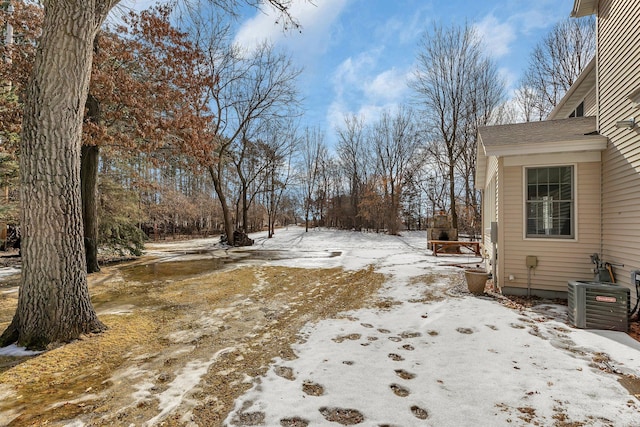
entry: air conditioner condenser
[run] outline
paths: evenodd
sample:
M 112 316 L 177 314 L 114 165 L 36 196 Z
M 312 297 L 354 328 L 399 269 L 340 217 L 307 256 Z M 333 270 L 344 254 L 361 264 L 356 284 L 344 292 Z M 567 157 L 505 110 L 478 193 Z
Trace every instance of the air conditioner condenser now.
M 630 305 L 630 292 L 628 288 L 609 283 L 582 281 L 568 281 L 568 300 L 569 322 L 579 328 L 612 330 L 628 332 L 628 316 Z

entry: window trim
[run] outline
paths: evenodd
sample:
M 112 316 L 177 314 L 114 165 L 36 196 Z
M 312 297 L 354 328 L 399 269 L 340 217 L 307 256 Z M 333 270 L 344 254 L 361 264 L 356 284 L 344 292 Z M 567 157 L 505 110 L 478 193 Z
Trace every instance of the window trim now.
M 554 164 L 534 164 L 522 166 L 522 226 L 522 234 L 523 240 L 534 241 L 544 241 L 571 242 L 578 241 L 578 220 L 579 216 L 578 207 L 578 164 L 570 162 Z M 556 167 L 572 167 L 572 193 L 573 197 L 572 216 L 572 235 L 564 237 L 557 235 L 547 236 L 543 235 L 529 236 L 527 233 L 527 222 L 528 218 L 527 213 L 528 196 L 527 189 L 527 169 L 553 168 Z
M 576 105 L 576 106 L 573 110 L 568 117 L 569 118 L 579 117 L 583 117 L 585 116 L 585 112 L 584 108 L 585 100 L 583 99 L 580 103 Z M 578 111 L 581 110 L 580 112 Z

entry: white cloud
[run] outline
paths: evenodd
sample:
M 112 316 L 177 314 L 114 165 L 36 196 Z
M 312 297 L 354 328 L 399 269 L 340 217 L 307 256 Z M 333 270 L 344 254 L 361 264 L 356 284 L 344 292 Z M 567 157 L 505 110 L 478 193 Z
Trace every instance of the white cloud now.
M 517 85 L 519 81 L 518 75 L 511 70 L 505 67 L 501 67 L 498 69 L 498 73 L 505 83 L 505 86 L 511 90 L 513 90 Z
M 375 67 L 380 52 L 375 50 L 363 52 L 355 57 L 349 57 L 342 62 L 335 70 L 332 80 L 335 92 L 339 97 L 355 90 L 362 91 L 366 82 L 369 77 L 368 72 Z
M 366 123 L 372 123 L 379 119 L 383 111 L 394 111 L 407 97 L 408 88 L 407 82 L 410 71 L 394 67 L 376 73 L 383 54 L 383 50 L 379 48 L 371 51 L 364 52 L 355 57 L 350 57 L 345 60 L 337 67 L 332 79 L 334 94 L 334 98 L 327 110 L 326 119 L 332 129 L 342 126 L 345 114 L 353 114 L 363 117 Z
M 285 43 L 288 48 L 301 54 L 319 54 L 325 52 L 329 45 L 331 33 L 330 29 L 347 2 L 347 0 L 324 0 L 312 3 L 306 0 L 294 0 L 291 7 L 291 14 L 301 25 L 301 33 L 293 30 L 289 32 L 284 31 L 281 25 L 276 23 L 278 16 L 276 11 L 266 7 L 262 11 L 258 11 L 255 16 L 242 24 L 235 37 L 234 42 L 250 49 L 266 40 L 274 44 Z
M 400 99 L 407 92 L 407 87 L 406 82 L 408 77 L 406 72 L 399 70 L 394 67 L 381 73 L 374 77 L 372 81 L 366 83 L 365 87 L 366 93 L 368 98 L 392 100 Z
M 511 45 L 516 39 L 516 32 L 512 24 L 508 22 L 500 23 L 496 17 L 492 14 L 489 14 L 474 26 L 478 34 L 483 41 L 488 51 L 493 57 L 498 58 L 507 55 L 511 49 Z

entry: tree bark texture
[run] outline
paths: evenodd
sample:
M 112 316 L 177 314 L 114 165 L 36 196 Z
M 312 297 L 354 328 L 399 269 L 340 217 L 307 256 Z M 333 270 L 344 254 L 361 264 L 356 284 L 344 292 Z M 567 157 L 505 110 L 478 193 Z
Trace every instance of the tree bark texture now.
M 232 246 L 234 245 L 234 233 L 235 229 L 226 198 L 222 184 L 221 172 L 222 168 L 220 165 L 216 168 L 213 166 L 209 166 L 208 169 L 214 184 L 214 188 L 219 199 L 221 206 L 223 215 L 224 225 L 226 235 L 228 244 Z
M 100 271 L 97 254 L 98 244 L 98 214 L 97 210 L 98 184 L 99 147 L 82 145 L 81 154 L 81 186 L 82 212 L 84 235 L 84 244 L 86 256 L 87 273 L 92 273 Z
M 82 121 L 88 88 L 94 36 L 116 0 L 68 1 L 44 1 L 45 15 L 42 34 L 35 59 L 33 74 L 28 88 L 22 132 L 20 164 L 21 177 L 22 275 L 17 310 L 12 322 L 0 339 L 0 345 L 6 345 L 16 340 L 18 344 L 30 348 L 43 349 L 51 342 L 67 342 L 77 338 L 82 334 L 101 330 L 105 327 L 98 319 L 90 300 L 87 282 L 84 246 L 80 181 L 80 165 Z

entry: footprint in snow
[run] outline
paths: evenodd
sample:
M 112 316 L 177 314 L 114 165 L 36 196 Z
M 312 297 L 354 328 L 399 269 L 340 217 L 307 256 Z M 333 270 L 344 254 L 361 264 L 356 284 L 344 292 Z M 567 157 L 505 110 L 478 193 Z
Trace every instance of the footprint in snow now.
M 361 335 L 356 333 L 352 333 L 354 334 L 345 335 L 334 338 L 332 340 L 337 343 L 341 343 L 345 341 L 346 340 L 357 340 L 361 338 Z
M 394 393 L 395 394 L 400 397 L 406 397 L 410 394 L 409 390 L 397 384 L 391 384 L 390 387 L 391 389 Z
M 292 418 L 289 418 L 281 419 L 279 424 L 283 427 L 306 427 L 310 424 L 309 423 L 308 421 L 301 418 L 296 417 Z
M 322 385 L 315 383 L 307 381 L 305 381 L 302 386 L 302 391 L 308 395 L 315 396 L 320 396 L 324 394 L 324 388 Z
M 416 375 L 403 369 L 398 369 L 394 371 L 397 376 L 403 379 L 407 380 L 411 380 L 415 378 L 417 376 Z
M 293 381 L 295 380 L 295 376 L 292 368 L 286 367 L 276 366 L 274 369 L 275 374 L 279 376 L 288 380 Z
M 405 360 L 402 356 L 394 353 L 391 353 L 387 356 L 391 359 L 395 361 L 401 361 Z
M 422 336 L 423 335 L 419 332 L 412 332 L 406 331 L 400 334 L 401 339 L 402 338 L 407 339 L 414 338 Z
M 422 420 L 427 419 L 429 415 L 427 410 L 426 412 L 426 410 L 414 405 L 414 406 L 411 407 L 411 411 L 413 415 L 417 418 Z
M 362 413 L 354 409 L 333 408 L 323 407 L 319 409 L 320 412 L 327 421 L 334 422 L 344 425 L 351 425 L 358 424 L 364 421 L 364 417 Z

